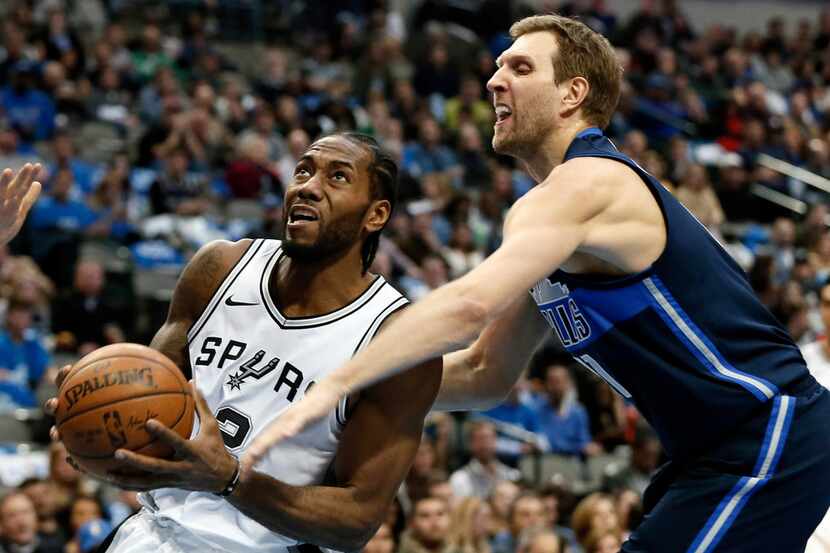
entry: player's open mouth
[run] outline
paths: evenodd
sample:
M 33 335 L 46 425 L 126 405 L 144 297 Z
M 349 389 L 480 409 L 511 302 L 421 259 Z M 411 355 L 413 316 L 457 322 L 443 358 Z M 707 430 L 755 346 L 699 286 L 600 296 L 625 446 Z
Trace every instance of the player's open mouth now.
M 316 210 L 306 205 L 295 205 L 290 209 L 288 217 L 288 226 L 297 226 L 312 223 L 319 220 L 319 216 Z
M 500 124 L 507 120 L 512 114 L 512 110 L 504 104 L 498 104 L 495 106 L 496 120 L 496 125 Z

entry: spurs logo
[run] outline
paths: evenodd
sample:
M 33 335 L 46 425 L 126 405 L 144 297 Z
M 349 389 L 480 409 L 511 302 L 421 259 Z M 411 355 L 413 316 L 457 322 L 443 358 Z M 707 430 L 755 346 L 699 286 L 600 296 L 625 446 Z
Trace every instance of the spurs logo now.
M 233 374 L 229 375 L 227 384 L 231 390 L 235 389 L 240 390 L 242 384 L 246 379 L 251 378 L 258 380 L 262 378 L 271 372 L 276 368 L 280 361 L 279 357 L 274 357 L 266 364 L 259 368 L 255 367 L 261 362 L 265 355 L 265 350 L 258 350 L 255 355 L 241 365 L 238 371 Z

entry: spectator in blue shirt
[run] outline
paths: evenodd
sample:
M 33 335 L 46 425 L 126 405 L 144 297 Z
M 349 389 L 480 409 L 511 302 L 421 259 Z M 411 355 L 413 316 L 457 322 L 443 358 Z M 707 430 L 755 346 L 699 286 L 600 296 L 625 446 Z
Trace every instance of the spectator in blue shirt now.
M 80 201 L 70 199 L 70 193 L 74 185 L 73 171 L 67 167 L 59 168 L 53 179 L 50 194 L 40 200 L 33 210 L 31 220 L 32 228 L 40 230 L 55 230 L 73 233 L 82 233 L 90 228 L 99 217 L 86 204 Z
M 536 409 L 542 433 L 547 437 L 552 452 L 569 455 L 597 455 L 601 450 L 600 446 L 592 441 L 589 428 L 589 419 L 585 407 L 577 400 L 575 388 L 568 368 L 560 364 L 552 364 L 546 371 L 545 387 L 547 392 L 547 398 L 537 404 Z
M 485 412 L 481 413 L 482 416 L 509 424 L 516 428 L 519 432 L 510 432 L 507 427 L 503 427 L 503 431 L 497 441 L 497 452 L 502 459 L 509 464 L 516 466 L 521 455 L 536 451 L 547 451 L 547 444 L 545 437 L 541 435 L 538 414 L 529 406 L 521 401 L 520 395 L 522 385 L 518 382 L 511 390 L 504 402 L 498 406 Z
M 19 132 L 22 140 L 26 142 L 32 142 L 48 139 L 53 135 L 55 127 L 55 105 L 51 98 L 46 94 L 34 88 L 36 66 L 34 62 L 24 60 L 17 63 L 14 67 L 12 73 L 11 83 L 0 91 L 0 107 L 5 113 L 13 127 Z
M 103 174 L 103 170 L 101 166 L 89 163 L 76 156 L 75 146 L 70 135 L 64 132 L 60 132 L 55 135 L 52 145 L 54 160 L 49 166 L 49 174 L 55 174 L 62 167 L 67 167 L 71 172 L 79 194 L 85 196 L 91 194 L 95 189 Z
M 29 408 L 37 406 L 34 391 L 47 369 L 49 362 L 49 355 L 31 326 L 32 320 L 31 307 L 27 304 L 13 299 L 8 306 L 6 318 L 6 328 L 0 334 L 0 412 L 5 412 L 15 408 Z
M 419 140 L 408 144 L 404 147 L 402 163 L 404 170 L 412 176 L 418 178 L 425 174 L 446 172 L 452 177 L 460 180 L 461 170 L 455 154 L 451 149 L 442 144 L 441 129 L 435 119 L 425 118 L 419 125 Z
M 109 235 L 111 226 L 110 222 L 101 218 L 88 206 L 83 202 L 69 198 L 74 184 L 71 168 L 60 168 L 52 180 L 50 194 L 40 199 L 33 209 L 30 216 L 32 256 L 43 270 L 56 284 L 59 288 L 71 284 L 73 267 L 76 263 L 80 241 L 86 237 L 103 237 Z

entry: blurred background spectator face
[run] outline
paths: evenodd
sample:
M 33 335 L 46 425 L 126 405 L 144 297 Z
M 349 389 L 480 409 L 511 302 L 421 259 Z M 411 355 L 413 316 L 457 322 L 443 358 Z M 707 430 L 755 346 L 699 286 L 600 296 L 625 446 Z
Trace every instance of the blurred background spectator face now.
M 424 436 L 420 444 L 413 461 L 412 472 L 426 477 L 434 467 L 435 463 L 435 453 L 433 444 L 430 438 Z
M 483 464 L 488 464 L 496 458 L 496 442 L 497 434 L 494 426 L 490 423 L 482 422 L 474 425 L 470 431 L 469 446 L 472 457 Z
M 573 384 L 569 369 L 562 365 L 553 365 L 548 368 L 546 373 L 545 388 L 552 404 L 559 405 L 573 389 Z
M 75 280 L 75 289 L 84 297 L 91 298 L 100 296 L 104 288 L 105 282 L 105 276 L 103 267 L 99 263 L 92 261 L 80 261 L 76 267 Z
M 28 304 L 20 302 L 13 302 L 9 308 L 6 317 L 6 328 L 13 337 L 20 339 L 23 335 L 24 331 L 30 327 L 32 323 L 32 315 L 31 308 Z
M 58 508 L 52 488 L 48 481 L 44 480 L 34 480 L 24 487 L 21 487 L 23 492 L 31 499 L 35 507 L 39 521 L 47 520 L 53 517 L 57 513 Z
M 517 497 L 514 501 L 511 507 L 509 516 L 510 520 L 511 533 L 517 538 L 526 530 L 540 526 L 544 524 L 544 510 L 542 502 L 540 498 L 534 494 L 524 494 Z
M 34 544 L 37 533 L 37 516 L 34 504 L 26 494 L 18 492 L 12 492 L 3 498 L 0 504 L 0 530 L 3 541 L 17 548 Z
M 80 496 L 73 503 L 70 512 L 70 527 L 74 534 L 86 523 L 92 520 L 101 518 L 103 514 L 100 503 L 96 500 L 90 497 L 86 497 Z
M 436 549 L 448 539 L 450 524 L 450 515 L 448 506 L 445 501 L 437 498 L 424 498 L 417 501 L 413 507 L 413 511 L 410 522 L 410 531 L 414 540 L 431 550 Z
M 453 490 L 446 473 L 439 471 L 432 471 L 429 478 L 428 491 L 428 496 L 443 499 L 452 508 L 454 508 L 457 502 L 453 492 Z
M 602 493 L 594 493 L 585 498 L 576 506 L 571 519 L 573 529 L 579 542 L 585 545 L 588 537 L 592 532 L 616 531 L 619 527 L 619 521 L 612 498 Z
M 51 195 L 59 202 L 65 202 L 68 200 L 74 184 L 74 178 L 72 172 L 69 168 L 64 167 L 59 169 L 54 178 L 51 189 Z
M 513 482 L 506 480 L 502 480 L 495 485 L 493 491 L 490 501 L 492 509 L 493 523 L 496 528 L 503 531 L 509 527 L 510 511 L 512 505 L 520 493 L 520 488 Z

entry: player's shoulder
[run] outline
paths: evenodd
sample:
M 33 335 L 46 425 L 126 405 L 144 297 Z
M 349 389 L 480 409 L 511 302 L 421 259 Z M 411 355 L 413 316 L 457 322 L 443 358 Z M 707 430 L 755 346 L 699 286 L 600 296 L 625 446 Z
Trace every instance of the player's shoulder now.
M 577 157 L 568 160 L 554 168 L 546 180 L 560 190 L 564 188 L 576 191 L 591 191 L 595 193 L 606 190 L 611 192 L 616 191 L 630 183 L 640 181 L 639 177 L 635 171 L 620 161 L 608 158 L 596 157 Z
M 201 312 L 202 307 L 207 304 L 222 282 L 253 244 L 252 240 L 244 239 L 235 242 L 224 240 L 218 240 L 212 241 L 202 246 L 190 260 L 181 274 L 174 299 L 196 312 Z
M 239 261 L 252 244 L 254 240 L 248 239 L 242 239 L 237 241 L 219 240 L 211 241 L 200 248 L 189 262 L 188 267 L 200 270 L 213 269 L 219 270 L 223 268 L 229 269 Z

